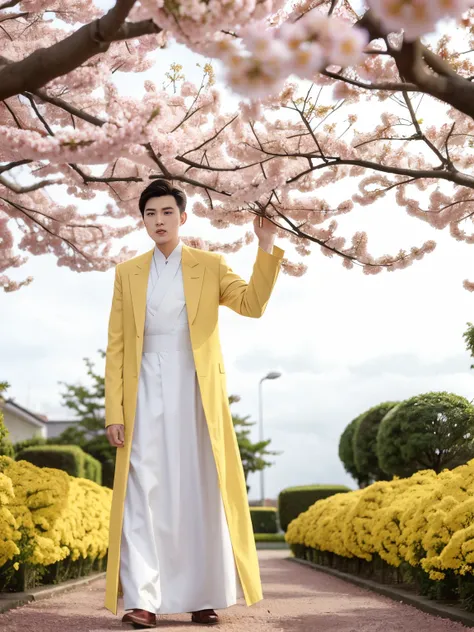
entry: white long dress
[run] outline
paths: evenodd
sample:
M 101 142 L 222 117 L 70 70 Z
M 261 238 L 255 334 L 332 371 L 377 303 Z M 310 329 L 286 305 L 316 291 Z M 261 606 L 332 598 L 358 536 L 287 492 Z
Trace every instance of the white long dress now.
M 198 386 L 190 340 L 182 277 L 180 244 L 167 259 L 155 248 L 148 284 L 144 345 L 139 383 L 138 397 L 122 532 L 120 577 L 123 591 L 125 610 L 137 608 L 160 614 L 183 613 L 206 609 L 221 609 L 235 604 L 240 589 L 209 436 Z

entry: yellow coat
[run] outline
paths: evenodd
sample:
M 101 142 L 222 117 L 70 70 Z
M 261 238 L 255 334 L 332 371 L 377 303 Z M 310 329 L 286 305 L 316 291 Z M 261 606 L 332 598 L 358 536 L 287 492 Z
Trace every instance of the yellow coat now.
M 279 272 L 283 251 L 274 247 L 272 255 L 259 248 L 251 279 L 248 284 L 230 269 L 221 255 L 182 246 L 182 265 L 184 290 L 194 358 L 204 410 L 208 427 L 236 564 L 247 606 L 262 600 L 258 561 L 250 517 L 245 479 L 228 403 L 225 371 L 220 345 L 218 326 L 218 305 L 225 305 L 244 316 L 258 318 L 263 314 Z M 117 455 L 111 515 L 105 603 L 105 607 L 116 614 L 119 589 L 120 547 L 124 506 L 128 475 L 142 353 L 148 277 L 153 254 L 152 250 L 145 254 L 117 266 L 109 325 L 105 384 L 106 426 L 113 424 L 125 424 L 125 446 L 117 449 Z

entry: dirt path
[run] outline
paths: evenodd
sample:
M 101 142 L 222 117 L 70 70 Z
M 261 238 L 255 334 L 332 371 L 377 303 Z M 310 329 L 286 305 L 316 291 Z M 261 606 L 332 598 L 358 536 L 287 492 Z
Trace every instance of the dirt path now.
M 265 600 L 249 609 L 241 604 L 220 613 L 221 625 L 217 628 L 223 632 L 446 632 L 459 632 L 469 629 L 462 625 L 425 614 L 413 608 L 371 593 L 340 580 L 285 560 L 287 553 L 279 551 L 261 551 L 260 556 Z M 121 616 L 115 617 L 103 608 L 104 581 L 98 581 L 89 586 L 49 599 L 29 604 L 21 608 L 0 615 L 0 632 L 24 632 L 29 629 L 38 632 L 98 632 L 122 629 Z M 158 629 L 170 628 L 175 632 L 182 632 L 205 628 L 190 623 L 189 615 L 159 617 Z

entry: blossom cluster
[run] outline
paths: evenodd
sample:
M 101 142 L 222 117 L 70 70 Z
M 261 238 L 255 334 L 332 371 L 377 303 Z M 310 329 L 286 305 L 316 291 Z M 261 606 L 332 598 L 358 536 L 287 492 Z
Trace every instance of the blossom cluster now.
M 381 21 L 385 29 L 389 33 L 403 30 L 407 40 L 414 39 L 435 30 L 436 24 L 441 20 L 447 18 L 458 18 L 473 5 L 469 0 L 412 0 L 408 1 L 400 0 L 367 0 L 367 3 L 374 13 Z
M 302 545 L 321 551 L 328 551 L 347 558 L 358 558 L 371 561 L 375 554 L 391 565 L 398 568 L 403 562 L 425 570 L 433 580 L 443 580 L 448 570 L 460 575 L 474 575 L 474 459 L 465 465 L 436 474 L 431 470 L 419 472 L 408 478 L 379 482 L 360 490 L 338 495 L 319 501 L 290 524 L 286 536 L 287 541 L 292 545 Z
M 337 18 L 330 18 L 315 10 L 305 14 L 301 19 L 283 22 L 280 26 L 272 27 L 266 22 L 255 22 L 240 31 L 241 40 L 236 42 L 229 36 L 220 36 L 217 41 L 208 47 L 209 53 L 224 60 L 227 70 L 227 83 L 237 92 L 253 98 L 265 97 L 282 89 L 285 81 L 291 74 L 303 79 L 313 79 L 317 73 L 328 66 L 342 67 L 359 63 L 368 41 L 368 35 L 365 30 L 354 27 L 347 21 Z
M 60 470 L 49 468 L 39 468 L 25 461 L 16 462 L 7 457 L 0 457 L 0 569 L 7 561 L 16 564 L 18 559 L 25 563 L 47 566 L 67 558 L 73 561 L 80 557 L 94 560 L 106 556 L 108 542 L 108 532 L 111 501 L 111 490 L 86 479 L 72 477 Z

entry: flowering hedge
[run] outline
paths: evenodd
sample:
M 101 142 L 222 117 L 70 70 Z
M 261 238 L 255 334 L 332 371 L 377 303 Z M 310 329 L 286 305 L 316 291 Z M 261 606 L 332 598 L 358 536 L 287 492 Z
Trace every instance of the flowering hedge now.
M 112 491 L 88 480 L 72 477 L 60 470 L 49 468 L 39 468 L 25 461 L 14 461 L 7 457 L 0 457 L 0 584 L 4 590 L 8 586 L 12 568 L 18 570 L 21 565 L 44 568 L 65 560 L 74 562 L 80 559 L 93 561 L 103 559 L 107 552 L 108 526 Z
M 370 563 L 381 559 L 389 566 L 415 569 L 434 582 L 456 579 L 458 588 L 460 578 L 471 579 L 474 575 L 474 459 L 465 465 L 436 474 L 431 470 L 419 472 L 408 478 L 376 483 L 364 489 L 337 495 L 317 502 L 307 511 L 291 522 L 285 537 L 297 556 L 308 557 L 308 552 L 328 552 L 342 558 L 356 558 Z

